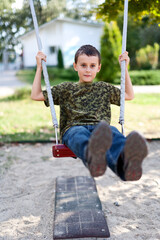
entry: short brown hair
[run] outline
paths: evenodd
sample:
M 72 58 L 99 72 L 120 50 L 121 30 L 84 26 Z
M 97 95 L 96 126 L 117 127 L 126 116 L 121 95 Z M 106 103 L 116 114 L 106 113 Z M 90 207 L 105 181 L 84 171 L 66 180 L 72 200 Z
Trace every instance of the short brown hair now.
M 75 63 L 77 63 L 78 59 L 79 56 L 84 54 L 88 56 L 97 56 L 99 60 L 99 65 L 101 62 L 101 57 L 99 52 L 96 48 L 91 45 L 84 45 L 80 47 L 77 51 L 75 55 Z

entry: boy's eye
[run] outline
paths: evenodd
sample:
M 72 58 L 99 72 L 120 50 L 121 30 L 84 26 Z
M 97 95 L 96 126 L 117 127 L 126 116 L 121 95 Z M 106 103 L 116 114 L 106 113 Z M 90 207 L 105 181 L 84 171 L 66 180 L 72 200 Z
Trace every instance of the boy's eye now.
M 90 67 L 93 68 L 97 65 L 94 64 L 91 64 Z M 86 67 L 88 65 L 84 64 L 81 64 L 82 67 Z

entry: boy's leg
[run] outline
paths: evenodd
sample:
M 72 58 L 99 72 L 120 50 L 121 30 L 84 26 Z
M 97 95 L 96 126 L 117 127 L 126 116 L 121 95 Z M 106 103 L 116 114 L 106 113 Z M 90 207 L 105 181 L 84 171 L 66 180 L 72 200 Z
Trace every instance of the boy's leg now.
M 105 153 L 110 148 L 112 140 L 112 134 L 109 126 L 106 122 L 102 121 L 96 126 L 74 126 L 67 130 L 63 137 L 63 143 L 64 143 L 74 152 L 77 157 L 81 158 L 83 162 L 88 168 L 90 172 L 90 173 L 93 177 L 97 177 L 103 175 L 106 169 L 107 165 Z
M 142 163 L 144 159 L 147 155 L 148 154 L 148 150 L 146 141 L 143 136 L 141 136 L 138 132 L 134 131 L 127 136 L 125 145 L 123 150 L 119 158 L 119 163 L 118 168 L 121 173 L 120 177 L 121 177 L 122 180 L 129 181 L 135 181 L 140 179 L 142 175 Z M 121 170 L 122 166 L 123 168 L 121 172 Z
M 112 133 L 112 144 L 110 148 L 106 153 L 106 157 L 108 166 L 115 174 L 119 176 L 118 167 L 117 169 L 119 157 L 121 153 L 122 152 L 126 142 L 126 139 L 122 133 L 115 127 L 114 126 L 110 126 Z
M 86 147 L 88 143 L 88 141 L 91 135 L 91 132 L 84 126 L 74 126 L 70 128 L 64 133 L 62 140 L 62 142 L 68 146 L 72 151 L 75 155 L 81 159 L 82 159 L 83 163 L 86 165 L 85 153 Z
M 129 134 L 127 138 L 122 135 L 116 128 L 112 126 L 108 126 L 108 124 L 104 121 L 97 125 L 97 126 L 93 132 L 84 126 L 76 126 L 72 127 L 64 134 L 63 138 L 63 142 L 74 152 L 76 156 L 82 159 L 84 164 L 88 166 L 90 172 L 93 177 L 97 177 L 103 175 L 106 169 L 107 165 L 111 168 L 113 172 L 117 174 L 121 179 L 125 181 L 134 180 L 138 180 L 142 174 L 142 170 L 141 165 L 143 160 L 147 155 L 148 151 L 146 142 L 144 138 L 137 132 L 133 132 Z M 92 130 L 95 128 L 93 126 Z
M 105 173 L 107 166 L 106 156 L 106 152 L 110 147 L 112 143 L 112 134 L 111 130 L 109 126 L 105 121 L 101 121 L 95 129 L 92 134 L 89 140 L 88 145 L 86 151 L 86 157 L 88 165 L 88 167 L 92 176 L 93 177 L 97 177 L 102 175 Z
M 126 139 L 116 128 L 111 126 L 112 131 L 113 135 L 113 139 L 111 148 L 107 151 L 106 156 L 108 163 L 108 165 L 122 180 L 127 181 L 139 180 L 142 174 L 142 167 L 141 167 L 143 159 L 147 156 L 148 151 L 147 149 L 147 145 L 145 140 L 139 133 L 135 132 L 136 131 L 130 133 Z

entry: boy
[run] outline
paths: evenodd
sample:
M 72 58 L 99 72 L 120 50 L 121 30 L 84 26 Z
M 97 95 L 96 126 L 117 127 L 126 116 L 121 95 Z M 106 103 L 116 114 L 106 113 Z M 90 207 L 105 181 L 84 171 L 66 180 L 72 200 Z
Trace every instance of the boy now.
M 56 105 L 60 105 L 60 131 L 62 142 L 68 146 L 74 153 L 77 157 L 81 158 L 86 167 L 89 169 L 90 173 L 94 178 L 102 175 L 105 173 L 107 165 L 111 168 L 113 172 L 123 180 L 126 181 L 140 180 L 142 173 L 142 169 L 141 167 L 143 159 L 147 156 L 147 147 L 145 139 L 138 133 L 134 131 L 129 134 L 126 139 L 115 127 L 108 125 L 110 124 L 111 112 L 110 105 L 113 104 L 120 105 L 120 90 L 110 84 L 103 82 L 92 82 L 101 68 L 101 59 L 100 54 L 97 49 L 90 45 L 84 45 L 76 52 L 75 57 L 74 68 L 77 72 L 79 77 L 79 83 L 63 83 L 55 86 L 51 89 L 54 102 Z M 41 73 L 42 69 L 41 60 L 46 61 L 46 57 L 42 52 L 38 52 L 36 57 L 37 63 L 37 69 L 32 89 L 31 98 L 38 101 L 44 101 L 47 107 L 49 105 L 47 92 L 41 90 Z M 134 94 L 132 85 L 127 68 L 129 61 L 128 53 L 126 52 L 119 56 L 119 62 L 121 65 L 121 61 L 125 60 L 126 64 L 125 100 L 131 100 L 134 98 Z

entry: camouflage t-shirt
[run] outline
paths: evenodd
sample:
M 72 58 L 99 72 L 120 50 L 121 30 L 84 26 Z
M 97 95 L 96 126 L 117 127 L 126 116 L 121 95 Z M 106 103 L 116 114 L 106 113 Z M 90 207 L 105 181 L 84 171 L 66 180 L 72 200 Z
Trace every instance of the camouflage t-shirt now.
M 72 126 L 79 125 L 93 125 L 98 123 L 99 121 L 104 120 L 110 124 L 111 118 L 111 110 L 110 105 L 113 104 L 120 105 L 120 90 L 114 86 L 105 82 L 85 83 L 78 83 L 65 82 L 58 85 L 54 86 L 51 90 L 55 106 L 56 105 L 60 105 L 60 130 L 61 138 L 66 130 Z M 49 107 L 49 102 L 47 92 L 45 89 L 43 93 L 45 100 L 45 105 Z

